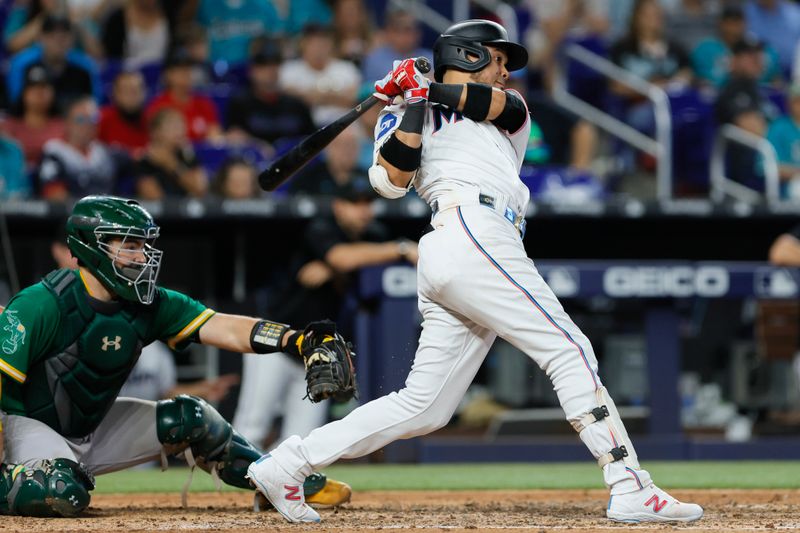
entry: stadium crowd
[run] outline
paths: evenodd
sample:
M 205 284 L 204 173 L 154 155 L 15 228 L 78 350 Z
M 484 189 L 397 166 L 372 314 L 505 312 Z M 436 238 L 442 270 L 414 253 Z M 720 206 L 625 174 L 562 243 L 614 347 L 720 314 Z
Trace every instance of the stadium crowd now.
M 433 55 L 425 46 L 436 36 L 399 5 L 379 0 L 0 0 L 0 64 L 5 82 L 0 85 L 0 198 L 42 198 L 58 202 L 92 193 L 113 193 L 155 201 L 166 196 L 258 198 L 257 171 L 298 139 L 339 116 L 371 92 L 373 81 L 384 76 L 396 58 Z M 536 196 L 559 199 L 558 193 L 569 190 L 596 197 L 617 191 L 647 197 L 654 158 L 601 136 L 595 126 L 557 103 L 552 96 L 559 68 L 564 68 L 571 92 L 651 136 L 656 128 L 651 101 L 579 64 L 564 61 L 566 47 L 576 43 L 665 90 L 672 105 L 674 194 L 695 196 L 708 194 L 708 161 L 715 132 L 719 125 L 731 123 L 772 143 L 778 156 L 783 197 L 800 197 L 800 4 L 787 0 L 522 0 L 514 3 L 521 38 L 532 52 L 527 70 L 510 81 L 526 93 L 534 120 L 523 178 Z M 328 195 L 371 165 L 371 139 L 376 113 L 369 113 L 291 183 L 290 192 Z M 731 150 L 728 167 L 733 178 L 755 188 L 763 188 L 762 160 L 745 148 Z M 495 18 L 493 14 L 474 9 L 472 16 Z

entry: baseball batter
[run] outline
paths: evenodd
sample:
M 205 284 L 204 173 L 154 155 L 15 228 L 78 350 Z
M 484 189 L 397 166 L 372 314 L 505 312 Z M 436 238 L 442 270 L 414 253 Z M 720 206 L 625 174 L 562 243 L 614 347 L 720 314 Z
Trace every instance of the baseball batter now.
M 371 185 L 385 198 L 401 198 L 412 185 L 433 210 L 432 229 L 419 241 L 418 296 L 424 323 L 419 345 L 405 388 L 361 406 L 345 418 L 312 431 L 304 440 L 293 436 L 249 467 L 248 475 L 289 522 L 318 521 L 320 516 L 300 499 L 289 499 L 288 492 L 314 470 L 340 459 L 363 456 L 395 440 L 426 434 L 447 424 L 498 334 L 533 358 L 549 376 L 568 419 L 598 462 L 611 493 L 606 516 L 619 521 L 694 521 L 703 515 L 701 506 L 679 502 L 653 484 L 647 471 L 642 469 L 613 402 L 599 378 L 591 344 L 570 319 L 525 252 L 522 241 L 529 191 L 518 177 L 531 125 L 523 97 L 505 88 L 509 72 L 525 66 L 528 52 L 520 45 L 509 41 L 505 29 L 491 21 L 469 20 L 450 27 L 434 45 L 434 84 L 414 68 L 414 58 L 403 60 L 375 88 L 386 101 L 402 95 L 402 103 L 384 108 L 375 131 L 375 165 L 369 170 Z
M 76 516 L 89 505 L 95 475 L 114 471 L 183 451 L 189 461 L 232 485 L 249 489 L 245 468 L 262 454 L 237 432 L 207 402 L 187 394 L 158 402 L 116 397 L 144 347 L 159 338 L 177 350 L 195 341 L 231 351 L 265 353 L 281 351 L 301 355 L 302 338 L 314 332 L 313 325 L 301 333 L 284 325 L 254 318 L 217 313 L 183 294 L 156 285 L 163 253 L 152 246 L 160 231 L 149 214 L 135 201 L 112 197 L 89 196 L 77 202 L 67 223 L 67 243 L 80 267 L 56 270 L 14 296 L 0 316 L 0 380 L 2 435 L 6 455 L 0 469 L 0 513 L 30 516 Z M 303 483 L 303 491 L 314 502 L 333 505 L 349 500 L 349 487 L 316 474 Z

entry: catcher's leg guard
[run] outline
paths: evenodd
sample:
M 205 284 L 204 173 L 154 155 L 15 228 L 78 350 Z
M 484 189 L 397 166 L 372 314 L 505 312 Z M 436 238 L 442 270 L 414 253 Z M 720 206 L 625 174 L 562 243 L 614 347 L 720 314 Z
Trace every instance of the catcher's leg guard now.
M 187 449 L 192 452 L 187 459 L 227 484 L 241 488 L 252 488 L 246 476 L 249 464 L 260 458 L 263 453 L 237 432 L 231 426 L 211 405 L 196 396 L 180 395 L 171 399 L 159 401 L 156 408 L 157 426 L 157 435 L 160 442 L 170 447 L 176 453 Z M 311 474 L 304 483 L 305 496 L 313 497 L 319 493 L 317 504 L 336 505 L 350 500 L 350 488 L 346 484 L 326 479 L 323 474 Z
M 94 489 L 94 478 L 83 465 L 66 458 L 44 460 L 29 468 L 22 465 L 3 465 L 0 471 L 0 513 L 36 517 L 76 517 L 90 504 L 90 491 Z
M 647 472 L 641 469 L 636 452 L 613 401 L 605 387 L 599 387 L 596 392 L 596 396 L 598 407 L 570 422 L 597 460 L 598 464 L 605 471 L 608 467 L 619 472 L 615 475 L 606 476 L 607 483 L 611 480 L 610 485 L 628 478 L 631 482 L 630 487 L 616 488 L 622 491 L 636 490 L 648 485 L 651 481 Z M 616 491 L 612 487 L 612 494 Z

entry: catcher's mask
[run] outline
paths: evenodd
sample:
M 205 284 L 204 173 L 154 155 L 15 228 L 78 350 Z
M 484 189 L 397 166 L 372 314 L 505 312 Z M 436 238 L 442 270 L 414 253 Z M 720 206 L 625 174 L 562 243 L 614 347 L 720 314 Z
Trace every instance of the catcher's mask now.
M 96 276 L 107 289 L 123 299 L 144 304 L 152 303 L 156 290 L 156 283 L 163 253 L 152 246 L 159 233 L 159 229 L 148 212 L 135 200 L 106 196 L 90 196 L 82 199 L 76 204 L 67 223 L 67 245 L 81 264 Z

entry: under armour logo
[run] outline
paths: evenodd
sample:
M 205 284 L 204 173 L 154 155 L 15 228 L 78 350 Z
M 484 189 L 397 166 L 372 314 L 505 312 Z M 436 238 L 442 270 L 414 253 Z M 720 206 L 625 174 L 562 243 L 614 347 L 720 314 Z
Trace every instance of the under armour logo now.
M 75 507 L 79 506 L 79 502 L 75 495 L 73 493 L 68 499 L 69 502 Z
M 667 500 L 659 500 L 658 495 L 654 495 L 643 505 L 648 506 L 653 504 L 653 509 L 656 513 L 660 511 L 667 504 Z
M 104 336 L 102 340 L 103 342 L 102 351 L 107 351 L 109 347 L 113 347 L 115 351 L 121 350 L 121 337 L 116 335 L 114 341 L 109 341 L 108 337 Z
M 202 418 L 202 408 L 199 406 L 195 406 L 195 417 L 198 418 Z

